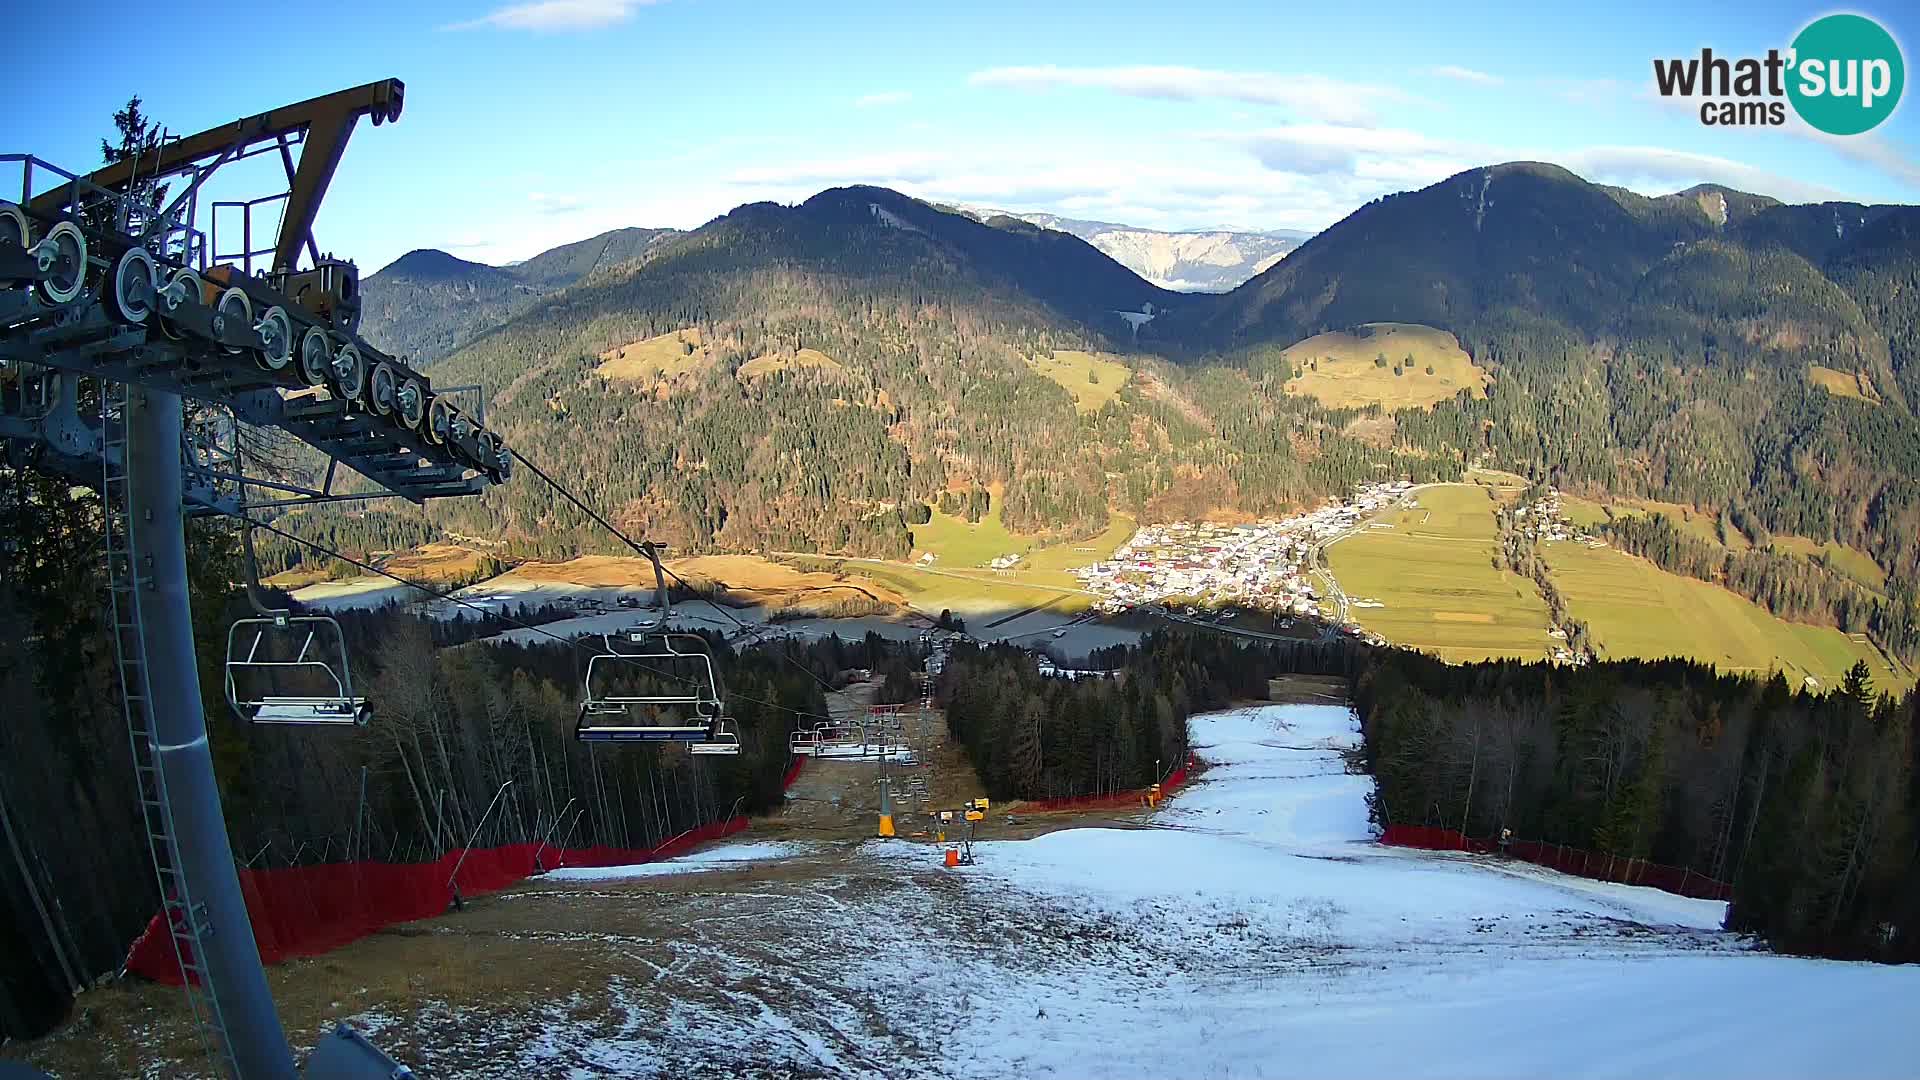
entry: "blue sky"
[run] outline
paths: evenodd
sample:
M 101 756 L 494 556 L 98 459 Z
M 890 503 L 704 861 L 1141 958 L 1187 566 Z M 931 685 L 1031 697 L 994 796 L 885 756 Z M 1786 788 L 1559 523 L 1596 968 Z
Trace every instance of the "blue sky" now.
M 0 125 L 0 151 L 27 150 L 69 167 L 92 167 L 112 110 L 137 91 L 154 117 L 183 132 L 391 74 L 407 81 L 406 113 L 396 127 L 358 128 L 315 231 L 321 245 L 375 268 L 418 246 L 497 264 L 620 225 L 693 226 L 748 200 L 796 201 L 836 183 L 879 182 L 926 197 L 1163 227 L 1323 228 L 1375 195 L 1422 186 L 1473 165 L 1518 158 L 1551 159 L 1591 178 L 1656 194 L 1711 180 L 1792 200 L 1920 201 L 1920 114 L 1910 101 L 1870 135 L 1834 140 L 1801 127 L 1717 130 L 1651 92 L 1651 59 L 1696 54 L 1761 55 L 1831 8 L 1801 3 L 1586 5 L 1547 15 L 1539 4 L 1373 4 L 765 3 L 754 0 L 550 0 L 528 4 L 328 2 L 324 16 L 303 20 L 307 5 L 208 3 L 156 7 L 143 3 L 34 5 L 11 16 L 17 48 L 0 80 L 14 108 Z M 115 18 L 146 26 L 159 10 L 190 50 L 187 79 L 168 48 L 122 49 L 81 76 L 63 41 L 94 49 Z M 1850 8 L 1881 20 L 1916 60 L 1920 14 L 1884 3 Z

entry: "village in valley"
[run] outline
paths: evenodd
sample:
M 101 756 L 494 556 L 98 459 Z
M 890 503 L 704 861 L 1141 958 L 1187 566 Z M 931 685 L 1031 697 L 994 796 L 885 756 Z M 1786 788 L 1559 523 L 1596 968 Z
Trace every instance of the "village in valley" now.
M 1323 591 L 1338 589 L 1327 575 L 1316 569 L 1319 551 L 1332 541 L 1362 528 L 1367 518 L 1390 506 L 1411 501 L 1415 486 L 1405 480 L 1360 487 L 1349 500 L 1288 519 L 1233 525 L 1181 522 L 1143 527 L 1109 559 L 1075 570 L 1087 590 L 1102 597 L 1096 606 L 1108 613 L 1155 604 L 1186 603 L 1212 608 L 1238 606 L 1271 612 L 1285 617 L 1322 614 Z

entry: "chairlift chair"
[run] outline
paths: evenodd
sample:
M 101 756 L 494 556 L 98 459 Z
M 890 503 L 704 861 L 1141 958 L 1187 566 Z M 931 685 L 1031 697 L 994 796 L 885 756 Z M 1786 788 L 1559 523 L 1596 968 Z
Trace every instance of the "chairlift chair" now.
M 589 659 L 575 735 L 584 742 L 661 741 L 694 743 L 708 741 L 725 712 L 716 671 L 704 641 L 695 635 L 670 633 L 667 628 L 671 608 L 656 547 L 645 546 L 656 576 L 656 614 L 616 634 L 603 635 L 605 651 Z M 659 689 L 645 687 L 625 693 L 612 683 L 620 672 L 634 670 L 664 678 L 669 684 Z M 693 643 L 694 649 L 683 648 L 681 643 Z
M 695 755 L 722 755 L 731 756 L 739 754 L 741 747 L 734 721 L 729 718 L 722 717 L 716 720 L 704 741 L 690 743 L 688 747 L 689 753 Z
M 816 734 L 812 729 L 793 732 L 790 736 L 789 745 L 791 754 L 795 756 L 814 756 L 818 744 Z
M 365 697 L 354 694 L 347 650 L 339 623 L 329 616 L 292 614 L 289 610 L 268 608 L 259 599 L 257 566 L 249 526 L 242 531 L 248 599 L 258 615 L 237 620 L 230 626 L 224 670 L 225 696 L 238 717 L 251 723 L 303 726 L 362 727 L 371 721 L 372 709 Z

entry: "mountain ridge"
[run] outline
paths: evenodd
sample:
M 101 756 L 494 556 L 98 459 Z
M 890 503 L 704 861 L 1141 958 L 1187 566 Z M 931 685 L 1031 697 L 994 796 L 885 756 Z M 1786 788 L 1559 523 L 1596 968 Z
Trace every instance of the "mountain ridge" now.
M 1007 215 L 979 219 L 875 186 L 830 188 L 799 204 L 751 203 L 530 303 L 435 366 L 435 377 L 503 389 L 488 417 L 510 441 L 540 446 L 563 475 L 595 486 L 619 520 L 691 550 L 802 550 L 902 558 L 914 550 L 909 526 L 924 506 L 997 503 L 1010 530 L 1067 538 L 1094 534 L 1116 513 L 1149 520 L 1288 512 L 1382 475 L 1445 481 L 1482 462 L 1576 491 L 1625 495 L 1700 507 L 1755 531 L 1843 542 L 1868 553 L 1898 579 L 1888 596 L 1846 599 L 1833 618 L 1901 649 L 1920 546 L 1920 362 L 1915 349 L 1920 307 L 1904 273 L 1920 263 L 1912 208 L 1787 204 L 1712 185 L 1652 197 L 1594 184 L 1552 164 L 1519 162 L 1469 169 L 1430 186 L 1372 200 L 1242 286 L 1221 295 L 1159 289 L 1085 240 Z M 1288 390 L 1308 356 L 1284 351 L 1315 334 L 1379 322 L 1415 323 L 1452 333 L 1492 385 L 1418 410 L 1374 415 L 1364 399 L 1336 408 Z M 549 555 L 583 541 L 544 501 L 509 489 L 437 513 L 468 533 L 488 524 Z M 1079 409 L 1067 370 L 1102 384 L 1097 409 Z M 1381 364 L 1396 377 L 1423 377 L 1408 363 Z M 1834 396 L 1851 378 L 1859 397 Z

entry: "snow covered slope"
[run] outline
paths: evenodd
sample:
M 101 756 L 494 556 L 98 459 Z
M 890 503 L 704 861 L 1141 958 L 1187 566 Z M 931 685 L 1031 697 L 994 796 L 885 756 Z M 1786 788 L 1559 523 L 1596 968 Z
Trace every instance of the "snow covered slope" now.
M 1339 751 L 1359 738 L 1347 709 L 1284 705 L 1195 717 L 1195 743 L 1213 766 L 1138 829 L 1068 829 L 1029 840 L 976 843 L 977 866 L 941 869 L 939 845 L 899 841 L 739 843 L 632 873 L 554 874 L 473 906 L 443 929 L 485 936 L 489 965 L 536 973 L 533 994 L 488 992 L 493 982 L 461 977 L 353 1017 L 427 1075 L 862 1078 L 1455 1078 L 1880 1078 L 1920 1075 L 1920 970 L 1770 956 L 1719 929 L 1724 905 L 1580 879 L 1489 858 L 1382 848 L 1373 842 L 1363 802 L 1371 780 L 1346 773 Z
M 954 1072 L 967 1075 L 1287 1077 L 1556 1076 L 1884 1076 L 1916 1074 L 1913 1028 L 1920 1019 L 1920 971 L 1759 955 L 1719 929 L 1725 905 L 1458 855 L 1381 848 L 1372 844 L 1363 799 L 1371 780 L 1346 774 L 1337 750 L 1358 741 L 1356 722 L 1345 708 L 1287 705 L 1195 718 L 1195 742 L 1215 767 L 1159 816 L 1156 830 L 1066 830 L 1031 841 L 983 844 L 968 886 L 983 893 L 1020 893 L 1105 928 L 1118 948 L 1111 962 L 1042 962 L 1031 971 L 982 973 L 971 1016 L 952 1031 Z

